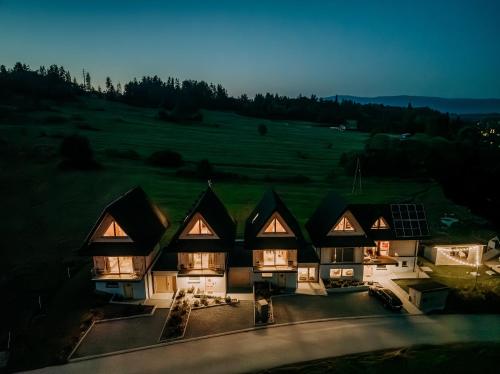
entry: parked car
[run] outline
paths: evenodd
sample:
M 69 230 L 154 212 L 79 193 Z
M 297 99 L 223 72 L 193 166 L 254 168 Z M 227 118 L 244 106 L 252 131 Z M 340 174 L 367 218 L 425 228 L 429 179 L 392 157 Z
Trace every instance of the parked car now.
M 390 309 L 396 311 L 400 311 L 402 308 L 402 302 L 391 290 L 381 287 L 374 286 L 370 287 L 368 292 L 370 296 L 374 296 L 378 298 L 382 303 L 385 308 Z

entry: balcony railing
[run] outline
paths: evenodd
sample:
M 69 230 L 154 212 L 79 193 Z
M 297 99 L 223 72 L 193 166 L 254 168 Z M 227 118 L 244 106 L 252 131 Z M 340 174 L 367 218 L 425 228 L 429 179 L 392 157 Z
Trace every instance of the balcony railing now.
M 259 262 L 261 261 L 256 261 L 254 267 L 254 271 L 265 272 L 287 271 L 296 271 L 297 269 L 297 265 L 298 264 L 293 261 L 288 261 L 287 265 L 283 264 L 282 265 L 270 264 L 266 264 Z
M 92 280 L 110 280 L 108 281 L 116 280 L 139 280 L 143 278 L 144 273 L 140 271 L 135 271 L 131 273 L 111 273 L 104 269 L 100 269 L 92 268 Z
M 219 275 L 223 275 L 225 271 L 224 267 L 221 265 L 216 265 L 203 268 L 197 268 L 193 266 L 188 266 L 181 264 L 178 269 L 179 271 L 179 275 L 212 275 L 216 276 Z

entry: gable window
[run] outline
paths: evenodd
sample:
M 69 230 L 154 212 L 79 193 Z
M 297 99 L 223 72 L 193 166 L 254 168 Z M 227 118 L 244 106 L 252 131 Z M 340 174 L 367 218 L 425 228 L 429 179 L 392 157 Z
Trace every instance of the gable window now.
M 105 231 L 102 236 L 105 237 L 126 237 L 128 236 L 122 228 L 115 222 L 117 221 L 112 221 L 111 223 Z
M 352 224 L 347 217 L 342 217 L 340 221 L 337 224 L 334 229 L 334 231 L 355 231 L 355 230 Z
M 384 219 L 383 217 L 379 217 L 374 223 L 372 226 L 372 229 L 378 230 L 379 229 L 389 229 L 389 227 L 387 223 Z
M 202 219 L 198 219 L 189 231 L 187 235 L 213 235 L 212 231 L 209 228 Z
M 281 223 L 277 218 L 273 218 L 269 225 L 268 225 L 264 231 L 266 233 L 287 233 L 287 231 Z

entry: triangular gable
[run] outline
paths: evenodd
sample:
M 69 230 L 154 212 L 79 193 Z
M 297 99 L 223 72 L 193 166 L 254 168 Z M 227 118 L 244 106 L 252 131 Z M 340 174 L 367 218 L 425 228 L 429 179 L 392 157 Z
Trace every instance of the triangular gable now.
M 94 233 L 92 237 L 92 241 L 115 240 L 122 240 L 132 241 L 130 237 L 126 232 L 114 218 L 109 214 L 105 214 Z
M 200 213 L 196 213 L 191 219 L 185 227 L 180 236 L 181 239 L 219 239 L 219 238 L 213 229 L 204 218 Z
M 266 223 L 263 227 L 258 234 L 258 236 L 284 236 L 291 237 L 295 236 L 294 232 L 290 228 L 283 219 L 278 213 L 274 213 Z
M 386 220 L 381 216 L 373 223 L 371 229 L 377 230 L 380 229 L 388 229 L 390 228 Z
M 361 226 L 350 211 L 346 211 L 337 221 L 330 230 L 327 235 L 329 236 L 344 235 L 364 235 L 364 232 Z

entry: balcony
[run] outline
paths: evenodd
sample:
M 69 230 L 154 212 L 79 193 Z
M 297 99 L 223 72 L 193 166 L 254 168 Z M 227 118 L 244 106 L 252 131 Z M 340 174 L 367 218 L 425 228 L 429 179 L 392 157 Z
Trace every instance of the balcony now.
M 294 261 L 290 260 L 287 264 L 266 263 L 262 263 L 258 261 L 257 260 L 253 268 L 254 272 L 292 272 L 297 271 L 297 265 Z
M 137 271 L 130 273 L 110 273 L 105 270 L 92 268 L 92 280 L 97 281 L 137 281 L 142 279 L 144 274 L 143 272 Z
M 212 266 L 204 268 L 198 268 L 186 266 L 181 263 L 178 270 L 178 275 L 181 276 L 223 276 L 225 272 L 223 266 Z

